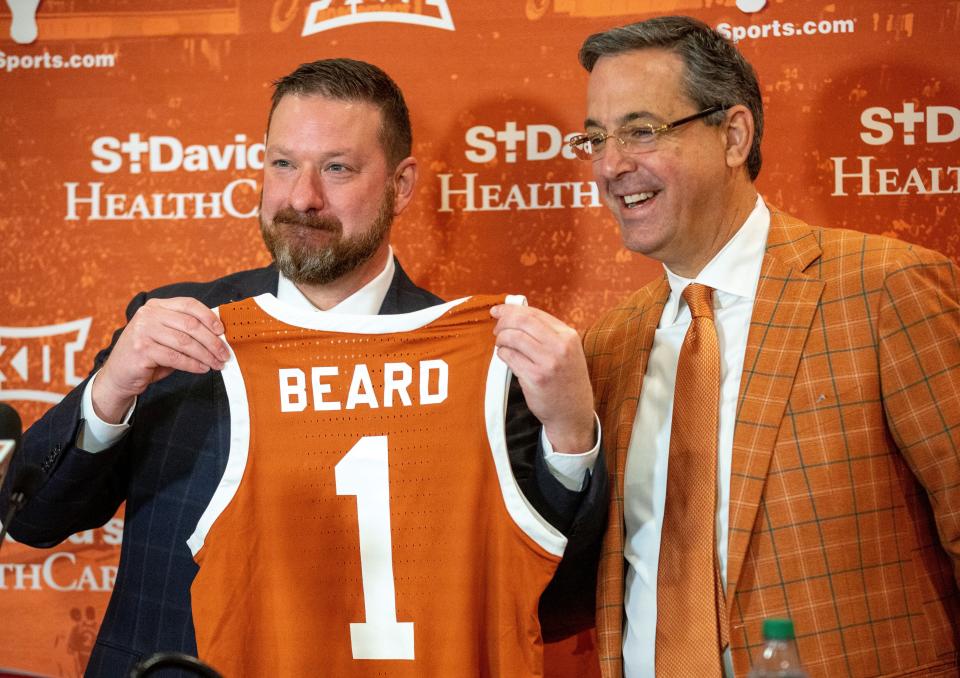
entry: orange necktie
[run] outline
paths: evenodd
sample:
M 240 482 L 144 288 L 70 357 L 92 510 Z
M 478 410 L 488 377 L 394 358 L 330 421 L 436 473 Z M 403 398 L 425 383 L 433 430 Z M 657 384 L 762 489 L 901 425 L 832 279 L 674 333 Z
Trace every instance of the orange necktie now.
M 681 347 L 677 368 L 669 455 L 666 497 L 657 578 L 657 618 L 655 664 L 657 678 L 688 677 L 704 678 L 723 676 L 722 654 L 727 642 L 726 608 L 716 551 L 717 452 L 720 388 L 720 353 L 713 313 L 712 288 L 695 283 L 687 286 L 682 294 L 691 311 L 691 323 Z

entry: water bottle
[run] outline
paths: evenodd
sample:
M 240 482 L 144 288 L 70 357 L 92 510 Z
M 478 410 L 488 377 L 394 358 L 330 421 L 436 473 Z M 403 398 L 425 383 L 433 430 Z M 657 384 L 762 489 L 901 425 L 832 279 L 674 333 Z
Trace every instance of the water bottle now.
M 790 619 L 782 619 L 770 618 L 763 621 L 763 631 L 764 645 L 752 665 L 748 678 L 808 678 L 808 674 L 803 668 L 800 662 L 795 637 L 793 624 Z

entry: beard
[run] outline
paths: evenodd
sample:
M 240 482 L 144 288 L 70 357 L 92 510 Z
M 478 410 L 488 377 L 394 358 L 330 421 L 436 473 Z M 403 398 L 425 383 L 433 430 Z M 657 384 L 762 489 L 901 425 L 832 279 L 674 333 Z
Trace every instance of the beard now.
M 365 232 L 344 239 L 342 222 L 336 216 L 320 216 L 308 213 L 301 213 L 288 206 L 278 211 L 269 223 L 260 217 L 261 233 L 265 243 L 281 273 L 295 283 L 313 285 L 326 285 L 351 272 L 372 258 L 389 234 L 394 215 L 395 189 L 391 184 L 386 190 L 376 217 Z M 302 229 L 328 234 L 328 244 L 318 245 L 312 241 L 316 236 L 311 231 L 304 235 L 298 232 Z

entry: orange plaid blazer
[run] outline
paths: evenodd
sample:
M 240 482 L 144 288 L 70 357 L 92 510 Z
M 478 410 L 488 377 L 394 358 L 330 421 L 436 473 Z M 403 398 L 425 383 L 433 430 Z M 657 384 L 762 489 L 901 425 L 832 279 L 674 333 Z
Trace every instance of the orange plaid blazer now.
M 933 252 L 895 240 L 850 231 L 817 229 L 774 210 L 749 333 L 733 445 L 728 563 L 728 604 L 733 661 L 737 677 L 745 676 L 761 642 L 762 619 L 787 615 L 795 621 L 801 657 L 812 676 L 957 676 L 960 641 L 960 299 L 958 270 L 949 260 Z M 623 479 L 626 455 L 650 348 L 670 288 L 665 277 L 644 286 L 589 330 L 584 341 L 604 433 L 611 484 L 611 507 L 598 581 L 598 649 L 604 678 L 621 677 L 624 573 Z

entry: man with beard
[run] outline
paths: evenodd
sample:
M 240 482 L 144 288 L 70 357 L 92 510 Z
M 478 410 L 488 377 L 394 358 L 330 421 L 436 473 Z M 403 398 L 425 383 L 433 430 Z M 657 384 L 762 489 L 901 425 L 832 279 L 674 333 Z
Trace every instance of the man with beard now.
M 13 480 L 26 465 L 40 466 L 46 476 L 42 487 L 10 526 L 16 539 L 35 546 L 54 546 L 72 533 L 104 524 L 126 502 L 122 551 L 115 588 L 87 670 L 87 676 L 125 676 L 138 661 L 157 651 L 197 652 L 189 589 L 198 570 L 187 543 L 223 475 L 230 443 L 230 413 L 220 373 L 230 354 L 219 336 L 225 329 L 211 308 L 268 292 L 300 311 L 359 314 L 392 314 L 416 311 L 440 303 L 441 299 L 413 284 L 393 256 L 389 241 L 390 223 L 411 201 L 417 174 L 407 110 L 399 89 L 381 69 L 353 60 L 335 59 L 305 64 L 276 83 L 268 125 L 260 219 L 263 236 L 276 265 L 237 273 L 209 283 L 181 283 L 138 295 L 127 309 L 128 322 L 97 357 L 92 375 L 25 433 L 21 452 L 9 470 Z M 576 331 L 533 307 L 495 306 L 498 352 L 517 377 L 510 392 L 506 430 L 512 470 L 527 499 L 549 522 L 569 538 L 567 554 L 596 544 L 605 512 L 605 477 L 568 470 L 568 453 L 596 454 L 598 436 L 584 357 Z M 0 497 L 0 506 L 8 503 L 9 480 Z M 578 455 L 571 465 L 583 469 L 583 458 Z

